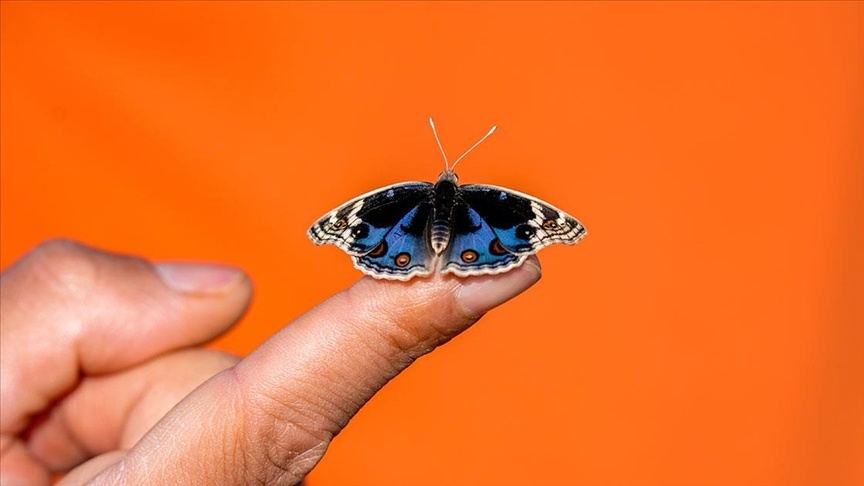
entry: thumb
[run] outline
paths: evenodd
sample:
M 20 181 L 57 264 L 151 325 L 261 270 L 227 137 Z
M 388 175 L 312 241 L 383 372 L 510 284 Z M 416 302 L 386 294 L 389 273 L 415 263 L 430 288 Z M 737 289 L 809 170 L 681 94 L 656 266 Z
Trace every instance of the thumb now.
M 527 289 L 541 277 L 537 259 L 531 258 L 523 266 L 501 275 L 461 279 L 437 275 L 409 282 L 379 281 L 366 278 L 318 306 L 281 331 L 235 367 L 213 378 L 184 400 L 120 461 L 99 475 L 97 484 L 113 484 L 121 481 L 163 484 L 216 484 L 235 483 L 296 484 L 319 462 L 332 439 L 378 390 L 413 361 L 468 328 L 486 312 Z
M 167 351 L 206 342 L 228 329 L 244 311 L 251 294 L 251 284 L 241 272 L 225 267 L 166 264 L 154 266 L 141 259 L 104 252 L 70 241 L 56 240 L 41 245 L 3 274 L 0 307 L 2 338 L 0 342 L 0 369 L 3 375 L 0 397 L 0 426 L 3 432 L 19 432 L 24 425 L 22 421 L 70 390 L 82 375 L 104 374 L 124 369 Z
M 55 412 L 77 394 L 80 385 L 92 376 L 106 377 L 121 370 L 127 370 L 160 354 L 205 342 L 227 330 L 243 312 L 251 295 L 251 283 L 239 270 L 213 265 L 150 264 L 142 259 L 100 251 L 71 241 L 57 240 L 43 243 L 2 274 L 0 292 L 0 473 L 5 481 L 32 484 L 47 482 L 51 470 L 80 460 L 81 455 L 119 441 L 125 430 L 137 429 L 120 421 L 143 401 L 145 384 L 111 390 L 111 400 L 100 401 L 85 411 L 65 418 L 60 413 L 46 414 L 50 409 Z M 163 391 L 156 399 L 144 403 L 165 402 L 171 396 Z

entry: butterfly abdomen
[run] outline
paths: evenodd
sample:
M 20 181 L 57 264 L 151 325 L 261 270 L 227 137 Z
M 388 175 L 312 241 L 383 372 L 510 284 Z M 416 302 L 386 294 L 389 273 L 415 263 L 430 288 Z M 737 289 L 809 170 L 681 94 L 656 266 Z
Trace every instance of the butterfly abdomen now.
M 453 207 L 456 201 L 457 187 L 455 181 L 443 175 L 433 188 L 433 210 L 429 225 L 429 237 L 431 246 L 436 255 L 440 255 L 447 247 L 451 239 Z

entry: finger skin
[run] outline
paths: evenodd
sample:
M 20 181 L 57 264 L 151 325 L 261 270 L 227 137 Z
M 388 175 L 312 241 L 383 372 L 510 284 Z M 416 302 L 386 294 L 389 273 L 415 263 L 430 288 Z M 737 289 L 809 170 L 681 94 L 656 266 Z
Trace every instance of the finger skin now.
M 240 360 L 234 356 L 208 349 L 192 348 L 168 353 L 119 373 L 83 378 L 76 389 L 54 406 L 45 419 L 29 429 L 27 435 L 27 446 L 33 457 L 53 471 L 66 471 L 95 455 L 118 449 L 129 449 L 172 408 L 199 385 L 216 374 L 236 364 Z
M 4 484 L 47 484 L 47 462 L 58 468 L 76 452 L 68 443 L 89 435 L 105 442 L 89 445 L 83 453 L 119 448 L 90 460 L 64 478 L 65 484 L 79 484 L 96 476 L 95 483 L 198 484 L 237 483 L 296 484 L 318 463 L 335 434 L 381 386 L 416 359 L 470 326 L 485 312 L 531 286 L 541 275 L 535 259 L 504 275 L 466 279 L 434 277 L 405 283 L 363 280 L 299 318 L 236 367 L 225 361 L 177 385 L 174 359 L 183 360 L 183 352 L 163 353 L 203 341 L 225 329 L 244 309 L 251 289 L 243 277 L 219 291 L 198 292 L 169 268 L 159 271 L 140 259 L 107 254 L 65 241 L 47 244 L 4 274 L 0 306 L 3 317 L 2 369 L 17 373 L 18 382 L 2 383 L 0 403 L 11 404 L 16 416 L 3 407 L 1 424 L 5 424 L 0 465 Z M 43 373 L 54 368 L 77 370 L 68 395 L 63 380 L 27 384 L 26 373 Z M 135 445 L 141 433 L 183 394 L 220 368 L 225 370 L 194 390 Z M 105 428 L 81 426 L 81 415 L 97 410 Z M 51 413 L 35 426 L 27 418 L 48 409 Z M 107 404 L 130 409 L 128 413 L 105 414 Z M 28 351 L 36 352 L 42 364 L 21 361 Z M 175 390 L 169 400 L 158 400 L 165 390 Z M 144 394 L 132 384 L 147 382 Z M 117 322 L 133 322 L 135 327 L 117 326 Z M 29 427 L 29 442 L 19 433 Z M 127 454 L 121 449 L 135 444 Z
M 103 252 L 69 241 L 57 240 L 39 246 L 0 276 L 0 427 L 0 474 L 3 484 L 48 484 L 52 468 L 68 462 L 94 444 L 102 448 L 133 443 L 169 408 L 204 379 L 234 363 L 187 355 L 194 373 L 163 373 L 160 380 L 170 392 L 162 395 L 142 387 L 157 378 L 156 367 L 151 367 L 152 376 L 140 373 L 135 381 L 121 377 L 111 383 L 112 373 L 121 375 L 160 354 L 205 342 L 221 334 L 243 314 L 251 295 L 251 283 L 238 271 L 223 272 L 223 287 L 205 287 L 203 292 L 178 291 L 167 284 L 156 268 L 142 259 Z M 91 394 L 96 375 L 113 385 Z
M 335 435 L 373 394 L 412 362 L 466 329 L 486 311 L 532 286 L 540 277 L 539 265 L 534 259 L 506 274 L 470 279 L 472 296 L 468 297 L 466 279 L 436 276 L 405 282 L 381 281 L 366 278 L 321 304 L 275 335 L 242 362 L 211 379 L 185 399 L 146 435 L 124 458 L 95 477 L 94 484 L 114 484 L 121 481 L 160 484 L 296 484 L 318 463 Z M 476 288 L 491 301 L 481 304 Z

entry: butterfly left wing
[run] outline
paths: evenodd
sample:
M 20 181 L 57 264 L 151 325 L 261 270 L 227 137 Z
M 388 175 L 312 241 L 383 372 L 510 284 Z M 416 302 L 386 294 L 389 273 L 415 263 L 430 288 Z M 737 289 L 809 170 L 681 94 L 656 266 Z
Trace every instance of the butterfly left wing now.
M 467 210 L 457 210 L 454 215 L 454 237 L 447 260 L 443 266 L 443 271 L 455 273 L 462 276 L 503 272 L 521 264 L 527 256 L 555 243 L 574 244 L 587 235 L 587 231 L 581 223 L 570 215 L 541 200 L 513 190 L 487 185 L 466 185 L 459 187 L 459 197 Z
M 317 245 L 328 244 L 336 245 L 352 256 L 362 256 L 374 250 L 384 239 L 388 232 L 429 195 L 432 184 L 425 182 L 407 182 L 389 186 L 358 196 L 326 214 L 313 224 L 307 232 L 310 239 Z
M 427 274 L 431 271 L 430 258 L 424 236 L 424 231 L 429 212 L 428 198 L 433 185 L 426 182 L 408 182 L 388 186 L 357 197 L 328 213 L 311 226 L 307 233 L 311 240 L 318 245 L 334 244 L 352 256 L 356 268 L 374 277 L 392 279 L 406 280 L 415 275 Z
M 428 275 L 433 269 L 432 263 L 435 258 L 435 253 L 431 250 L 426 233 L 432 207 L 431 203 L 424 201 L 414 207 L 388 231 L 384 237 L 374 249 L 364 255 L 352 257 L 356 268 L 374 277 L 379 278 L 401 280 L 408 280 L 414 276 Z

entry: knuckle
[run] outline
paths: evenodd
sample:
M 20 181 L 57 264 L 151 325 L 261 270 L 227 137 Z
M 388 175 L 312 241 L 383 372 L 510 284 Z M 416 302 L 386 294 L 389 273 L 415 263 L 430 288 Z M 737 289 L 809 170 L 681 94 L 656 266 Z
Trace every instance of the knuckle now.
M 248 439 L 234 452 L 242 457 L 232 458 L 241 464 L 245 482 L 256 484 L 295 484 L 302 480 L 323 457 L 334 435 L 331 429 L 338 427 L 330 423 L 325 410 L 316 405 L 316 401 L 310 397 L 299 397 L 282 389 L 263 391 L 259 389 L 239 394 L 238 399 L 242 400 L 244 437 Z M 236 389 L 243 390 L 244 386 L 240 384 Z M 235 374 L 235 379 L 241 378 Z
M 276 442 L 268 445 L 267 449 L 263 455 L 261 464 L 246 473 L 260 480 L 262 484 L 298 484 L 319 463 L 327 450 L 328 444 L 324 442 L 318 442 L 299 450 L 295 447 Z
M 441 301 L 436 302 L 424 293 L 410 293 L 387 291 L 378 293 L 376 298 L 372 300 L 353 295 L 355 287 L 351 287 L 347 295 L 353 308 L 360 308 L 365 315 L 376 316 L 373 335 L 369 336 L 368 345 L 380 347 L 381 342 L 391 350 L 398 353 L 395 364 L 401 368 L 453 337 L 453 333 L 442 327 L 435 317 L 439 313 L 431 311 L 433 305 L 446 305 Z
M 33 283 L 44 288 L 57 296 L 69 299 L 88 298 L 99 284 L 105 285 L 105 280 L 115 274 L 107 269 L 111 267 L 121 270 L 125 275 L 132 275 L 150 265 L 145 259 L 105 252 L 68 239 L 52 239 L 37 246 L 21 260 L 20 265 L 24 269 L 23 273 L 30 274 L 34 280 Z
M 44 242 L 38 246 L 22 260 L 22 265 L 30 269 L 37 282 L 68 297 L 80 297 L 86 295 L 92 288 L 97 276 L 97 266 L 93 256 L 93 251 L 79 243 L 70 240 L 57 239 Z

